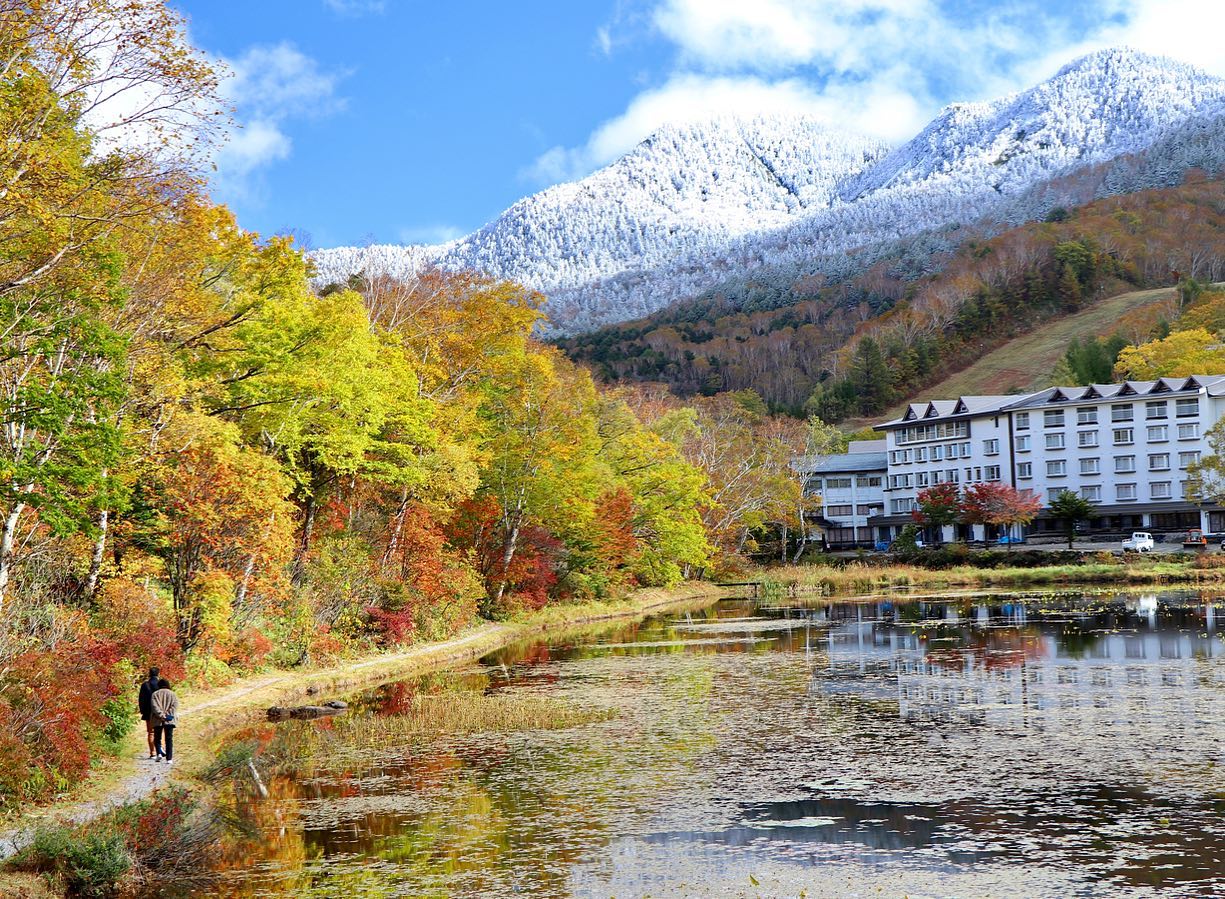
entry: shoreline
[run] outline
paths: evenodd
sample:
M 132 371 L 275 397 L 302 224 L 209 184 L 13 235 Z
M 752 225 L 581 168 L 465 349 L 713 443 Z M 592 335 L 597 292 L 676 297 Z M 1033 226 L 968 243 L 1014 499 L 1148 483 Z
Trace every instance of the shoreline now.
M 145 734 L 139 726 L 126 738 L 122 755 L 109 759 L 82 788 L 47 805 L 33 806 L 4 821 L 0 830 L 0 863 L 22 848 L 30 834 L 42 825 L 57 823 L 83 824 L 122 804 L 140 799 L 167 784 L 188 781 L 219 736 L 263 719 L 267 707 L 317 697 L 326 692 L 341 692 L 460 665 L 519 641 L 602 623 L 640 619 L 655 613 L 692 604 L 705 605 L 730 591 L 713 583 L 695 582 L 671 589 L 653 588 L 634 591 L 621 600 L 546 608 L 505 622 L 482 622 L 446 640 L 412 646 L 401 651 L 358 657 L 325 667 L 300 670 L 275 670 L 242 677 L 222 687 L 182 691 L 182 737 L 177 732 L 174 768 L 146 759 Z

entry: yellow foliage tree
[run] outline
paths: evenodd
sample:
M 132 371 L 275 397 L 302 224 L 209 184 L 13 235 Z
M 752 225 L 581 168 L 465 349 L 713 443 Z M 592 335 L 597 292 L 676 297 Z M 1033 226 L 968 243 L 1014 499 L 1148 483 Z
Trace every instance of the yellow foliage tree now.
M 1199 374 L 1225 374 L 1225 347 L 1220 338 L 1201 328 L 1194 328 L 1189 330 L 1172 332 L 1169 336 L 1140 345 L 1125 348 L 1120 354 L 1115 366 L 1115 375 L 1122 379 L 1148 380 L 1164 377 L 1181 377 Z

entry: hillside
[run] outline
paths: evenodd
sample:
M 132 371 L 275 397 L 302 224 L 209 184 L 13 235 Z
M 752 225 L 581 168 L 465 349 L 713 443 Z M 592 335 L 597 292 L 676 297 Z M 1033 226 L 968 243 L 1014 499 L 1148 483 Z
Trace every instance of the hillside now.
M 1083 341 L 1112 333 L 1119 320 L 1126 314 L 1149 308 L 1158 309 L 1176 301 L 1175 289 L 1167 288 L 1128 292 L 1105 298 L 1076 313 L 1054 319 L 1030 332 L 1010 340 L 965 368 L 922 390 L 920 395 L 931 398 L 951 398 L 963 395 L 994 395 L 1031 392 L 1050 385 L 1052 371 L 1064 355 L 1069 343 L 1074 339 Z M 904 413 L 906 403 L 916 397 L 909 396 L 879 418 L 891 418 Z
M 408 275 L 427 265 L 473 269 L 520 282 L 546 293 L 552 333 L 575 334 L 646 315 L 712 292 L 741 303 L 762 278 L 785 285 L 813 276 L 836 281 L 852 278 L 878 261 L 920 244 L 942 249 L 942 235 L 970 225 L 985 231 L 1042 218 L 1054 207 L 1180 182 L 1190 167 L 1214 173 L 1225 167 L 1225 81 L 1171 60 L 1119 48 L 1080 58 L 1035 87 L 991 102 L 952 104 L 912 139 L 895 148 L 800 117 L 729 119 L 662 129 L 618 161 L 580 181 L 557 186 L 525 199 L 473 234 L 436 247 L 346 247 L 316 252 L 317 284 L 342 281 L 360 273 Z

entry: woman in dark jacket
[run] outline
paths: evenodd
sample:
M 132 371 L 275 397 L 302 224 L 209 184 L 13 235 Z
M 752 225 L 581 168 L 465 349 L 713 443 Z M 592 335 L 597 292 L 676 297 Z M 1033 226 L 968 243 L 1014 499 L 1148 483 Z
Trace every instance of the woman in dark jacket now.
M 151 697 L 157 690 L 159 686 L 159 669 L 155 667 L 150 669 L 149 678 L 141 683 L 138 695 L 138 707 L 141 718 L 146 725 L 149 759 L 155 759 L 155 744 L 154 725 L 152 720 Z
M 168 764 L 173 762 L 173 735 L 177 721 L 178 701 L 177 696 L 171 689 L 170 683 L 165 679 L 159 679 L 158 690 L 152 694 L 150 702 L 152 719 L 154 724 L 154 736 L 156 752 L 159 758 L 164 756 Z

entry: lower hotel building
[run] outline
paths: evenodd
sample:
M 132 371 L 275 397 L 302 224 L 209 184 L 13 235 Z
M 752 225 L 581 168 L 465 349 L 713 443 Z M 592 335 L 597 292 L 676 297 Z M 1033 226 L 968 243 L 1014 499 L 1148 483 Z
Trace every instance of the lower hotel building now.
M 1099 513 L 1086 524 L 1088 532 L 1125 534 L 1133 530 L 1172 532 L 1198 528 L 1211 533 L 1225 532 L 1225 508 L 1196 502 L 1187 492 L 1187 468 L 1211 451 L 1205 435 L 1225 414 L 1225 376 L 1213 375 L 1073 387 L 1053 387 L 1027 395 L 971 396 L 909 404 L 902 417 L 875 426 L 886 438 L 868 451 L 796 462 L 806 477 L 807 491 L 823 496 L 823 524 L 830 547 L 887 543 L 911 522 L 920 491 L 947 481 L 963 487 L 982 482 L 1002 482 L 1037 495 L 1045 506 L 1062 491 L 1073 490 L 1093 503 Z M 847 506 L 825 484 L 843 484 L 849 479 L 856 485 L 879 479 L 880 493 L 870 498 L 857 490 L 853 510 L 882 505 L 880 513 L 842 522 L 828 510 Z M 991 540 L 1000 536 L 981 525 L 947 527 L 939 539 Z M 1043 513 L 1026 529 L 1029 534 L 1059 531 L 1063 525 Z

